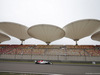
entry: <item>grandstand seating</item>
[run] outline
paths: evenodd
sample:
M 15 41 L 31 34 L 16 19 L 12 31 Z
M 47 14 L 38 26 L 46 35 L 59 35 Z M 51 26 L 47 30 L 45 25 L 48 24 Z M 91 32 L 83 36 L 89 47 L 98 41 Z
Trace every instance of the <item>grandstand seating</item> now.
M 80 56 L 84 56 L 84 50 L 67 50 L 67 55 L 73 55 L 71 56 L 75 55 Z
M 86 50 L 90 55 L 91 56 L 100 56 L 100 50 Z
M 45 55 L 60 55 L 75 56 L 100 56 L 100 45 L 95 46 L 91 45 L 80 45 L 76 46 L 72 45 L 0 45 L 0 54 L 14 54 L 18 55 L 25 54 L 30 54 Z

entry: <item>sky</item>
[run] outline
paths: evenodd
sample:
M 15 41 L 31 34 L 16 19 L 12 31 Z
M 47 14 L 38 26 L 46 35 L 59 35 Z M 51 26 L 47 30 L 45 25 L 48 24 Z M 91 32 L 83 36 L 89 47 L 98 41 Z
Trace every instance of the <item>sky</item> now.
M 82 19 L 96 19 L 100 20 L 100 0 L 0 0 L 0 22 L 13 22 L 18 23 L 24 25 L 28 27 L 30 27 L 37 24 L 51 24 L 59 27 L 62 28 L 66 25 L 72 22 Z M 75 41 L 74 41 L 71 39 L 65 37 L 51 43 L 50 45 L 75 45 Z M 100 45 L 100 43 L 99 41 L 95 41 L 91 39 L 91 36 L 89 36 L 84 38 L 83 38 L 78 41 L 78 44 L 81 45 Z M 41 44 L 46 45 L 46 43 L 42 41 L 32 38 L 24 41 L 24 44 L 34 44 L 36 45 Z M 11 38 L 11 40 L 9 41 L 2 42 L 2 44 L 19 44 L 22 42 L 18 39 L 10 36 Z

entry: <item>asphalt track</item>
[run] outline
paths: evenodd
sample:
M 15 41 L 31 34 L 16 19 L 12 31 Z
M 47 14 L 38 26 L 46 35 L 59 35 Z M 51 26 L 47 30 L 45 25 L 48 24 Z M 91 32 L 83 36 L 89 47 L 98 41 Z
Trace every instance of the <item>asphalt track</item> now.
M 51 75 L 100 75 L 100 65 L 82 65 L 68 64 L 59 64 L 47 65 L 43 65 L 31 63 L 17 62 L 0 62 L 0 72 L 8 72 L 23 73 L 29 73 L 36 74 Z

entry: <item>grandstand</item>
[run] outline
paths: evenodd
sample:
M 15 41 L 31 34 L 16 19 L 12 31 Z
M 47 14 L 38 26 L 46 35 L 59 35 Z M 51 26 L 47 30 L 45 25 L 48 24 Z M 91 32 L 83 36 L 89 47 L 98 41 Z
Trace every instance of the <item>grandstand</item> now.
M 20 60 L 25 59 L 31 60 L 40 59 L 51 60 L 66 61 L 100 61 L 100 45 L 95 46 L 91 45 L 0 45 L 0 59 L 22 59 Z
M 26 60 L 30 60 L 41 59 L 48 60 L 65 61 L 100 61 L 100 45 L 96 46 L 92 45 L 78 45 L 77 42 L 79 40 L 82 38 L 93 35 L 94 34 L 97 32 L 100 31 L 100 20 L 94 19 L 85 19 L 83 20 L 74 21 L 74 22 L 68 24 L 62 28 L 59 27 L 54 25 L 48 24 L 40 24 L 32 26 L 29 29 L 28 27 L 18 23 L 8 22 L 0 22 L 0 30 L 1 34 L 0 35 L 1 39 L 0 42 L 2 42 L 6 40 L 10 40 L 10 37 L 8 36 L 12 36 L 17 38 L 21 41 L 21 45 L 5 45 L 1 44 L 0 47 L 0 59 L 12 59 L 17 60 L 15 59 Z M 64 37 L 66 37 L 74 40 L 75 42 L 76 40 L 76 45 L 50 45 L 50 43 L 56 40 L 63 38 Z M 35 38 L 40 40 L 46 43 L 48 45 L 23 45 L 23 41 L 30 38 Z M 93 38 L 97 37 L 96 38 L 95 40 L 99 40 L 99 36 L 96 36 L 94 35 Z M 96 34 L 99 35 L 99 34 L 100 33 Z M 7 36 L 4 36 L 5 35 Z

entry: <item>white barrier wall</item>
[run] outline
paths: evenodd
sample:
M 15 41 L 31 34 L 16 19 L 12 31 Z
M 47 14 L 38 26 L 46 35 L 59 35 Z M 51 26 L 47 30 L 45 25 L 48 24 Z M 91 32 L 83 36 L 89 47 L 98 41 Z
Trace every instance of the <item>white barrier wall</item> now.
M 46 60 L 54 60 L 67 61 L 100 61 L 100 57 L 86 56 L 63 56 L 57 55 L 59 56 L 47 55 L 10 55 L 2 54 L 4 55 L 0 55 L 0 59 L 23 59 L 36 60 L 37 58 L 37 60 L 41 59 Z

